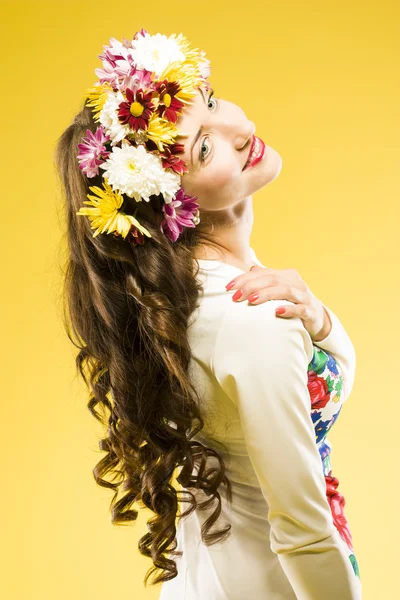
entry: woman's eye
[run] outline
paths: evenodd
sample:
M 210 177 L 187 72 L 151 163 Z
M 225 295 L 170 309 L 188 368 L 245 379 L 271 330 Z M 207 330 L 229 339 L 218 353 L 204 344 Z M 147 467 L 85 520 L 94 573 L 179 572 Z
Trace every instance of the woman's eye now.
M 208 152 L 205 156 L 202 151 L 204 146 L 207 148 L 208 147 L 206 143 L 205 145 L 205 140 L 208 138 L 205 138 L 202 143 L 201 145 L 200 154 L 200 160 L 203 161 L 208 154 Z
M 210 95 L 208 101 L 208 105 L 212 99 L 213 95 L 214 95 L 214 91 L 212 91 Z M 218 105 L 217 104 L 217 102 L 215 98 L 213 100 L 214 104 L 215 102 L 214 106 Z
M 203 150 L 204 145 L 207 149 L 208 145 L 203 142 L 200 149 L 200 160 L 203 161 L 205 161 L 204 160 L 208 154 L 207 152 L 204 156 L 202 149 Z M 214 91 L 212 91 L 209 96 L 208 101 L 208 105 L 213 100 L 215 107 L 217 104 L 217 100 L 212 98 L 214 94 Z

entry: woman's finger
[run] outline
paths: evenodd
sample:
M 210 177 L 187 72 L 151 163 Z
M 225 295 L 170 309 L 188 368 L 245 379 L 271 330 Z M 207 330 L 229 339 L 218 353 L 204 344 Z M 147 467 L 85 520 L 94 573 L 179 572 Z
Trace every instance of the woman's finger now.
M 298 317 L 302 320 L 305 326 L 309 322 L 314 322 L 314 310 L 311 306 L 302 304 L 297 304 L 295 305 L 290 305 L 278 306 L 275 311 L 276 315 L 281 317 L 288 318 Z
M 279 270 L 257 266 L 252 267 L 249 271 L 238 275 L 226 285 L 227 291 L 238 289 L 243 289 L 244 286 L 251 282 L 254 286 L 254 291 L 263 287 L 280 285 L 285 284 L 290 285 L 294 285 L 298 288 L 304 291 L 308 289 L 306 284 L 295 269 L 285 269 Z
M 309 301 L 307 292 L 302 291 L 291 285 L 286 284 L 274 286 L 268 286 L 260 288 L 260 282 L 258 278 L 257 280 L 247 282 L 232 295 L 232 300 L 240 302 L 247 299 L 252 304 L 257 304 L 262 303 L 268 300 L 278 299 L 281 300 L 289 300 L 296 303 L 302 303 L 307 304 Z
M 225 287 L 229 290 L 238 288 L 231 298 L 238 303 L 247 299 L 250 304 L 260 304 L 270 300 L 290 301 L 292 303 L 276 307 L 275 315 L 285 318 L 299 317 L 312 339 L 317 341 L 327 336 L 332 328 L 330 318 L 322 303 L 318 300 L 296 270 L 292 269 L 279 270 L 269 269 L 255 265 L 246 273 L 241 274 Z

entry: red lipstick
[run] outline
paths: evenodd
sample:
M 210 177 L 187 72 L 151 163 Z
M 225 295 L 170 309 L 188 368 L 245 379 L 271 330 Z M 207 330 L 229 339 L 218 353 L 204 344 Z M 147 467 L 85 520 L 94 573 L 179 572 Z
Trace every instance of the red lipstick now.
M 266 147 L 263 141 L 257 136 L 253 135 L 253 137 L 248 159 L 245 164 L 242 170 L 243 171 L 253 167 L 259 162 L 261 161 L 264 156 Z

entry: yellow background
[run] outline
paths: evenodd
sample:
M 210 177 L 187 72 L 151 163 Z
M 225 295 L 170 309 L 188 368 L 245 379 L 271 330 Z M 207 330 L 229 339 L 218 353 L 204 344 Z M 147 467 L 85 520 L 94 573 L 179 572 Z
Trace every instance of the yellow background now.
M 112 527 L 108 510 L 112 492 L 96 486 L 91 470 L 103 455 L 97 447 L 102 431 L 86 408 L 87 393 L 74 371 L 75 351 L 61 328 L 59 298 L 63 257 L 61 242 L 63 226 L 58 215 L 60 198 L 52 168 L 55 141 L 80 107 L 82 94 L 97 80 L 93 69 L 102 66 L 98 56 L 111 37 L 131 39 L 142 26 L 151 33 L 184 33 L 195 47 L 203 48 L 211 62 L 211 79 L 217 95 L 239 104 L 257 127 L 257 134 L 281 154 L 284 163 L 279 178 L 253 196 L 255 217 L 251 244 L 264 264 L 279 269 L 295 267 L 316 295 L 338 315 L 354 343 L 358 360 L 353 392 L 330 436 L 334 474 L 339 478 L 359 563 L 365 600 L 398 598 L 399 489 L 398 464 L 399 397 L 397 379 L 399 364 L 399 93 L 400 7 L 396 0 L 338 2 L 298 1 L 223 2 L 218 0 L 195 2 L 133 2 L 78 1 L 1 3 L 2 107 L 1 114 L 2 220 L 1 224 L 3 375 L 1 456 L 4 462 L 1 499 L 3 566 L 0 587 L 6 600 L 135 598 L 157 599 L 161 587 L 144 589 L 143 577 L 152 562 L 139 554 L 137 544 L 152 513 L 143 510 L 137 523 L 127 527 Z

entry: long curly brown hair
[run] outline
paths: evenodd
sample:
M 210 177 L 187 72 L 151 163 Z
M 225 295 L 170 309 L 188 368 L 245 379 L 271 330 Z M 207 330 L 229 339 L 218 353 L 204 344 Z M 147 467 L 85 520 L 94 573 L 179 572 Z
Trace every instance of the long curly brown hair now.
M 152 558 L 153 565 L 144 577 L 145 588 L 150 576 L 160 568 L 161 573 L 151 581 L 151 585 L 173 579 L 177 574 L 176 561 L 166 556 L 181 556 L 183 552 L 177 551 L 176 518 L 190 515 L 195 509 L 206 510 L 217 500 L 216 509 L 201 527 L 202 542 L 211 545 L 228 537 L 231 526 L 209 533 L 221 512 L 221 498 L 218 488 L 224 482 L 228 501 L 232 499 L 231 483 L 225 474 L 224 460 L 216 450 L 192 439 L 204 426 L 199 397 L 189 375 L 191 352 L 187 331 L 190 317 L 196 308 L 202 284 L 197 278 L 198 269 L 192 252 L 200 243 L 213 244 L 206 227 L 210 225 L 201 217 L 202 227 L 186 228 L 174 244 L 161 232 L 159 226 L 163 216 L 160 210 L 161 197 L 152 197 L 150 202 L 138 202 L 139 212 L 135 215 L 153 236 L 140 245 L 104 232 L 95 237 L 88 218 L 76 214 L 90 192 L 89 185 L 101 185 L 101 174 L 89 181 L 81 171 L 77 159 L 78 145 L 89 128 L 94 134 L 96 127 L 90 107 L 84 106 L 56 142 L 54 158 L 63 201 L 61 208 L 65 230 L 67 261 L 63 270 L 62 319 L 69 339 L 79 350 L 76 357 L 77 374 L 81 375 L 89 391 L 88 407 L 93 416 L 106 427 L 107 435 L 99 441 L 100 450 L 107 454 L 93 468 L 94 480 L 101 486 L 115 490 L 111 505 L 111 522 L 118 526 L 137 519 L 138 511 L 133 508 L 134 502 L 156 513 L 147 523 L 148 531 L 138 542 L 140 554 Z M 209 498 L 200 504 L 189 488 L 202 489 Z M 177 491 L 173 484 L 176 468 L 180 471 L 177 480 L 185 489 Z M 178 513 L 178 502 L 190 503 L 187 512 Z M 215 457 L 215 468 L 206 470 L 208 457 Z

